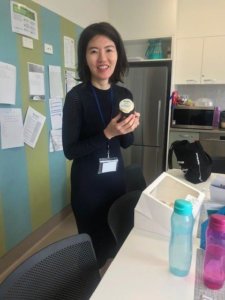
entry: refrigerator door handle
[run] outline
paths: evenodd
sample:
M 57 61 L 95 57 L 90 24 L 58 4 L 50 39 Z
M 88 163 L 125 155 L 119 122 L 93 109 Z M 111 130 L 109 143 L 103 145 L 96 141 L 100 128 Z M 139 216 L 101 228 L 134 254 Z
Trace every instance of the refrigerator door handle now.
M 161 100 L 162 99 L 158 100 L 158 105 L 157 120 L 157 124 L 156 137 L 156 141 L 158 147 L 159 145 L 159 136 L 160 124 L 161 108 Z

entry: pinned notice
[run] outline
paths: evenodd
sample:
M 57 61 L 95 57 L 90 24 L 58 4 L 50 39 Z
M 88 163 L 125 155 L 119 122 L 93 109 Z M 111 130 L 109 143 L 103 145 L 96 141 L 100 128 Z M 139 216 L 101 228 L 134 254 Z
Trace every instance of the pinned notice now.
M 10 104 L 15 105 L 16 93 L 16 67 L 13 65 L 1 62 L 0 63 L 0 103 L 3 104 Z
M 22 113 L 21 109 L 17 108 L 1 108 L 0 110 L 0 114 L 1 136 L 1 148 L 4 149 L 20 147 L 24 146 L 23 131 L 23 124 Z
M 29 107 L 27 111 L 26 118 L 24 124 L 24 142 L 28 145 L 33 148 L 35 148 L 37 141 L 40 135 L 42 129 L 44 125 L 46 118 L 45 116 L 41 114 L 37 111 L 30 107 Z
M 36 64 L 28 63 L 28 68 L 29 86 L 30 98 L 33 100 L 43 100 L 45 99 L 45 95 L 44 76 L 44 67 L 45 66 Z

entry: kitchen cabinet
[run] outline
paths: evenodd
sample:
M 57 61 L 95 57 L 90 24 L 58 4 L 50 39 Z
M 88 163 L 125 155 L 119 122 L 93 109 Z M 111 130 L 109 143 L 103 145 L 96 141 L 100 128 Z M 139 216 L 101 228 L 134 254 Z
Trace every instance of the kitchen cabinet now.
M 197 140 L 199 140 L 199 134 L 198 132 L 184 131 L 170 131 L 169 138 L 169 149 L 171 145 L 171 144 L 176 141 L 181 140 L 188 140 L 189 142 L 193 142 Z M 174 153 L 173 152 L 172 163 L 173 168 L 180 168 L 179 163 L 178 165 L 177 160 Z
M 208 132 L 204 133 L 205 132 L 201 132 L 199 138 L 201 144 L 204 150 L 209 154 L 212 159 L 213 163 L 212 168 L 212 172 L 219 173 L 225 173 L 225 155 L 224 157 L 225 149 L 225 131 L 221 131 L 217 133 L 212 133 Z
M 225 67 L 225 36 L 221 36 L 223 37 L 209 37 L 204 39 L 203 59 L 202 62 L 202 83 L 208 84 L 209 83 L 221 84 L 225 84 L 225 71 L 224 73 Z
M 225 36 L 220 36 L 218 37 L 192 38 L 187 38 L 177 39 L 176 48 L 176 56 L 175 75 L 174 84 L 225 84 Z
M 175 84 L 196 84 L 200 83 L 201 79 L 201 70 L 202 58 L 203 42 L 203 38 L 189 38 L 187 39 L 178 39 L 176 45 L 176 49 L 175 72 Z
M 200 132 L 199 139 L 205 151 L 212 157 L 223 157 L 224 159 L 225 151 L 225 132 L 221 132 L 223 131 L 216 133 L 204 132 Z

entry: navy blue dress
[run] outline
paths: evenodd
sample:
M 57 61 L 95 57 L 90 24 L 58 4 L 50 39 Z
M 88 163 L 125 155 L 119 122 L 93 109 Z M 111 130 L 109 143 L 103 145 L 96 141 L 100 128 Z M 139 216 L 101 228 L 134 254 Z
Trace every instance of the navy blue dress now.
M 66 96 L 63 112 L 63 147 L 66 158 L 73 161 L 71 171 L 71 202 L 78 228 L 79 233 L 88 233 L 92 239 L 99 265 L 102 266 L 107 258 L 113 256 L 115 244 L 112 234 L 107 224 L 107 217 L 108 211 L 114 200 L 125 193 L 126 189 L 124 175 L 124 167 L 120 147 L 126 148 L 133 143 L 133 134 L 131 133 L 112 138 L 110 141 L 105 136 L 103 131 L 112 118 L 118 114 L 119 108 L 119 101 L 125 98 L 132 98 L 131 92 L 122 86 L 112 85 L 111 90 L 101 90 L 86 84 L 81 83 L 73 88 Z M 99 162 L 99 158 L 107 158 L 107 145 L 109 144 L 110 157 L 118 157 L 118 161 L 117 172 L 111 172 L 98 174 Z M 97 94 L 97 101 L 94 95 Z

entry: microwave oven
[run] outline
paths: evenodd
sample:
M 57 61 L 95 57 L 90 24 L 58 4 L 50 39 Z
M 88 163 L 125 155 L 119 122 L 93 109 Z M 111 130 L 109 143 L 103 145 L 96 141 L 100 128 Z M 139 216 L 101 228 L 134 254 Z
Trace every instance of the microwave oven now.
M 213 125 L 214 107 L 197 107 L 181 105 L 180 105 L 172 107 L 172 111 L 171 126 L 174 127 L 182 128 L 199 129 L 213 129 Z

